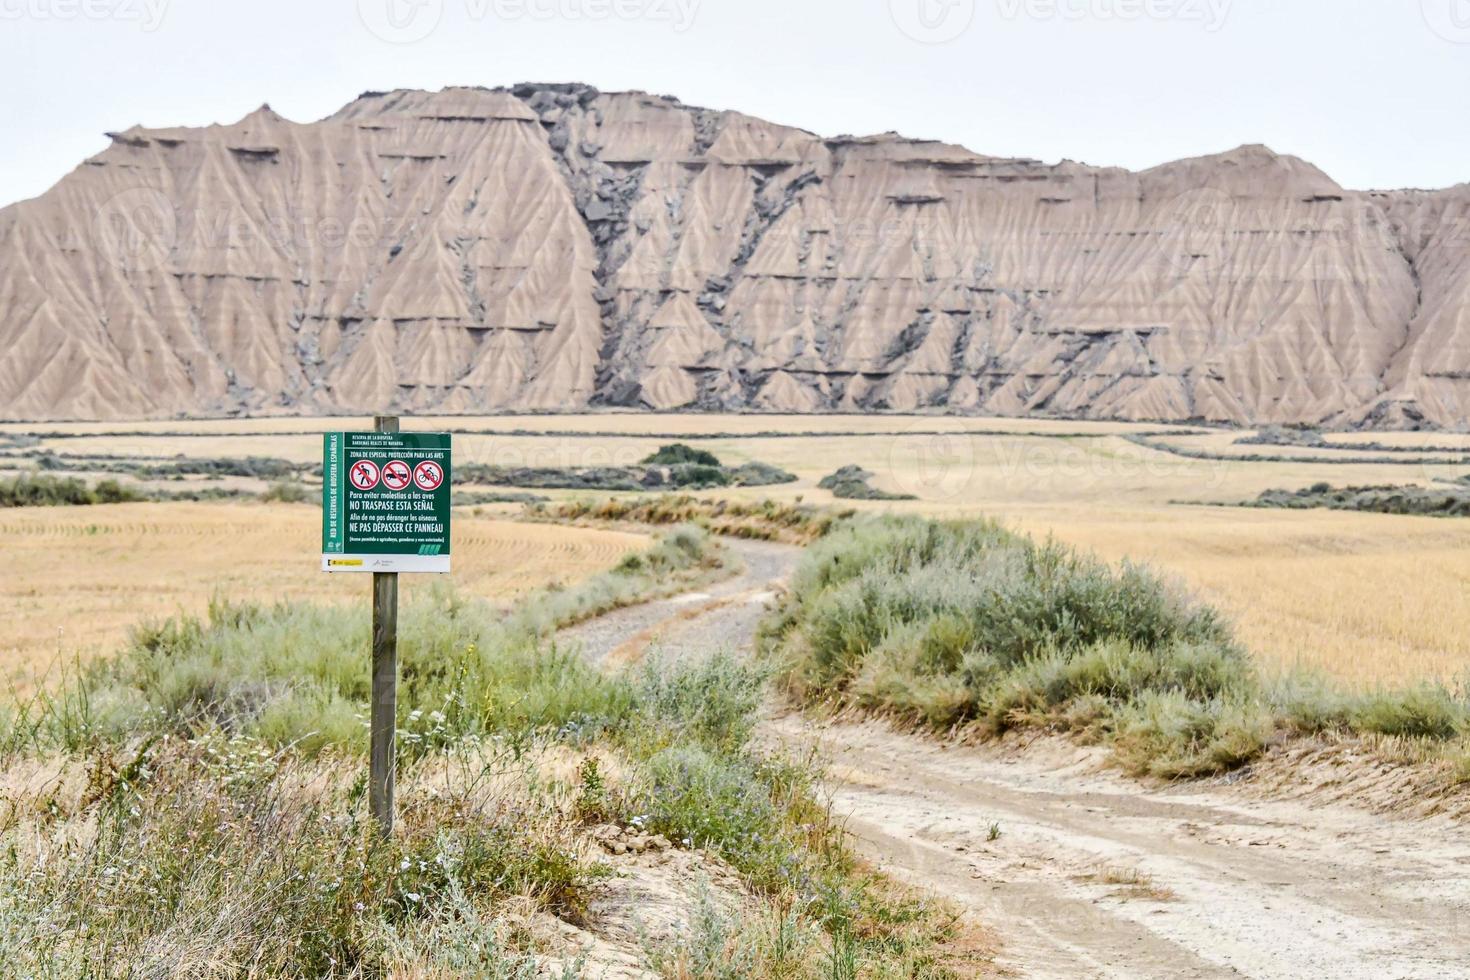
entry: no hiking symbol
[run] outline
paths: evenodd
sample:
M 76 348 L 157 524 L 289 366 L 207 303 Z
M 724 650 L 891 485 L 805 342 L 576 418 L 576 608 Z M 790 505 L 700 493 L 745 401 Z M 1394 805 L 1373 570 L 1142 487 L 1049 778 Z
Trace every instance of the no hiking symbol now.
M 333 432 L 324 435 L 323 526 L 322 569 L 331 572 L 449 572 L 451 548 L 451 435 L 443 434 L 380 432 Z

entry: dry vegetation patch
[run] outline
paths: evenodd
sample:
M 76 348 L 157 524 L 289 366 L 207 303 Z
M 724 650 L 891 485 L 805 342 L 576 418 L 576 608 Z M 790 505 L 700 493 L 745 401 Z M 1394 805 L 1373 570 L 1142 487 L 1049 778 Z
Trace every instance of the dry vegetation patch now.
M 13 570 L 0 585 L 7 614 L 0 622 L 0 667 L 22 691 L 49 674 L 54 682 L 60 667 L 117 646 L 139 620 L 203 611 L 212 597 L 249 595 L 262 602 L 283 596 L 322 602 L 363 601 L 367 586 L 362 576 L 328 576 L 319 572 L 320 514 L 314 507 L 244 503 L 149 503 L 76 508 L 29 508 L 0 510 L 0 541 Z M 560 527 L 483 518 L 463 512 L 456 515 L 455 584 L 465 593 L 505 600 L 554 583 L 572 585 L 648 544 L 648 536 L 623 530 Z M 410 577 L 403 585 L 409 597 L 433 587 L 428 579 Z
M 360 609 L 293 603 L 268 607 L 215 603 L 207 619 L 180 617 L 140 630 L 124 654 L 0 717 L 0 961 L 26 975 L 568 977 L 585 975 L 694 977 L 965 976 L 986 963 L 981 953 L 962 946 L 958 921 L 936 904 L 894 891 L 853 862 L 842 832 L 815 794 L 817 774 L 807 762 L 766 753 L 750 742 L 766 678 L 757 668 L 725 658 L 604 675 L 554 640 L 557 629 L 595 612 L 701 579 L 720 558 L 704 531 L 670 529 L 656 546 L 573 588 L 545 591 L 506 609 L 444 591 L 409 602 L 400 620 L 400 827 L 382 841 L 366 819 L 361 756 L 367 701 L 367 622 Z

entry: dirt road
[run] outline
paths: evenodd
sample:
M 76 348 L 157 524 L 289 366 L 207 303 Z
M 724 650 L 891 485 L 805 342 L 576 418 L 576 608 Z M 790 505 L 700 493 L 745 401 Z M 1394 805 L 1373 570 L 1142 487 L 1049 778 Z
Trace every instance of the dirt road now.
M 959 903 L 1001 936 L 1003 965 L 1019 976 L 1041 978 L 1279 978 L 1283 980 L 1388 980 L 1470 978 L 1470 829 L 1446 820 L 1396 819 L 1345 807 L 1255 798 L 1248 785 L 1145 786 L 1102 769 L 1098 755 L 1044 738 L 1023 749 L 955 747 L 866 724 L 812 722 L 790 713 L 769 719 L 768 737 L 804 747 L 816 740 L 830 764 L 833 804 L 868 856 L 894 875 Z M 662 648 L 667 655 L 696 656 L 721 648 L 747 649 L 766 603 L 798 558 L 795 548 L 732 541 L 746 570 L 714 591 L 619 611 L 572 631 L 597 658 Z

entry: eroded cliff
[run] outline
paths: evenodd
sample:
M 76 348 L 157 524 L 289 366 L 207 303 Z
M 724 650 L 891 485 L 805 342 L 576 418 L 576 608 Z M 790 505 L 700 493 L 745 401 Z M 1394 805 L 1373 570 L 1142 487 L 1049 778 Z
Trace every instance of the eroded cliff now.
M 888 135 L 832 138 L 642 93 L 602 93 L 583 85 L 525 85 L 503 90 L 367 93 L 324 121 L 298 125 L 263 108 L 228 127 L 127 131 L 41 197 L 0 210 L 0 415 L 13 418 L 104 418 L 298 412 L 567 410 L 601 405 L 806 412 L 893 409 L 1170 420 L 1465 426 L 1470 414 L 1470 185 L 1437 192 L 1348 192 L 1311 165 L 1257 146 L 1137 172 L 983 156 L 955 146 Z

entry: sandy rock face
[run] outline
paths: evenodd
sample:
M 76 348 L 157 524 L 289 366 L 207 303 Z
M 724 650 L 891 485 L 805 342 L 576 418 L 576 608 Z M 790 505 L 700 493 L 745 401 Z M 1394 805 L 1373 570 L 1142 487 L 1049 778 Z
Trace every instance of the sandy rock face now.
M 1139 419 L 1403 426 L 1470 423 L 1470 184 L 1441 192 L 1347 192 L 1310 164 L 1255 146 L 1139 172 L 980 156 L 957 146 L 886 136 L 829 139 L 738 114 L 687 107 L 670 98 L 568 85 L 525 85 L 506 90 L 368 93 L 324 121 L 297 125 L 264 108 L 227 127 L 127 131 L 41 197 L 0 210 L 0 417 L 29 419 L 154 417 L 241 412 L 467 412 L 624 406 L 789 411 L 946 409 L 961 412 Z

